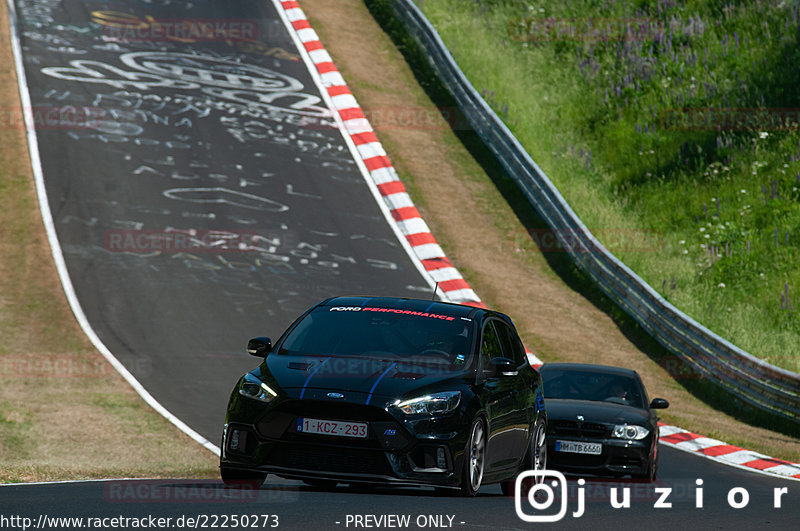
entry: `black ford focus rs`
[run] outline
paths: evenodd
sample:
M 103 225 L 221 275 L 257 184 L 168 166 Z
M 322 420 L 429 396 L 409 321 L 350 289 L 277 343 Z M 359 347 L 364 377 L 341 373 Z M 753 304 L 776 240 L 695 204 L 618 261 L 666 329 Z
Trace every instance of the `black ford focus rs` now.
M 350 297 L 325 300 L 305 312 L 274 343 L 266 337 L 250 339 L 247 352 L 265 360 L 237 382 L 229 401 L 223 435 L 220 462 L 221 477 L 227 483 L 262 483 L 269 473 L 323 487 L 342 483 L 377 483 L 458 488 L 466 496 L 474 495 L 482 484 L 501 482 L 507 492 L 519 471 L 546 467 L 546 415 L 540 375 L 528 364 L 525 351 L 510 318 L 500 313 L 463 305 L 411 299 Z

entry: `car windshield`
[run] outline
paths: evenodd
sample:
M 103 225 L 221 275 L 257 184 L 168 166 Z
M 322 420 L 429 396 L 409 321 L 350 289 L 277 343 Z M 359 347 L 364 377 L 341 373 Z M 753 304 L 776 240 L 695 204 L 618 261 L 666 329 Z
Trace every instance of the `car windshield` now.
M 472 366 L 471 348 L 473 323 L 471 319 L 399 308 L 347 307 L 321 306 L 314 309 L 290 332 L 283 342 L 278 353 L 282 355 L 339 357 L 377 359 L 424 365 L 447 371 L 460 371 Z
M 610 402 L 644 409 L 643 391 L 637 379 L 625 375 L 577 370 L 563 369 L 547 369 L 543 367 L 541 372 L 545 398 L 560 399 L 569 399 Z

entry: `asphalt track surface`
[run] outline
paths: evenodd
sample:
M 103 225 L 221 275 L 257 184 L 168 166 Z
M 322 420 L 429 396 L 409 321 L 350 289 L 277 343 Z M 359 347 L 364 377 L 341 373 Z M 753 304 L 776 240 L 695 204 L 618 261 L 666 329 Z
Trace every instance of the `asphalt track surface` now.
M 380 210 L 271 3 L 263 0 L 224 2 L 127 2 L 66 0 L 62 2 L 17 1 L 24 57 L 35 118 L 43 124 L 38 137 L 49 203 L 70 276 L 84 312 L 100 339 L 160 403 L 210 441 L 219 443 L 227 398 L 241 372 L 258 364 L 243 353 L 247 338 L 262 335 L 276 337 L 303 311 L 317 301 L 335 295 L 431 296 L 432 290 L 414 266 Z M 114 37 L 121 14 L 164 22 L 179 20 L 212 21 L 226 31 L 258 35 L 258 40 L 177 42 L 152 26 L 141 28 L 132 43 L 103 42 L 102 37 Z M 74 121 L 64 109 L 76 107 Z
M 239 375 L 256 364 L 242 351 L 247 337 L 278 334 L 303 310 L 320 299 L 339 294 L 430 296 L 430 286 L 406 253 L 375 200 L 271 2 L 263 0 L 214 2 L 140 1 L 16 0 L 18 24 L 48 198 L 69 274 L 85 314 L 101 340 L 159 402 L 204 437 L 218 443 L 228 394 Z M 511 529 L 531 526 L 517 517 L 512 499 L 501 496 L 498 486 L 483 487 L 477 501 L 435 496 L 427 490 L 338 489 L 326 493 L 272 476 L 255 498 L 225 490 L 219 482 L 115 482 L 0 487 L 0 515 L 84 517 L 278 514 L 281 528 L 356 528 L 346 515 L 410 515 L 413 528 L 419 515 L 453 515 L 452 527 Z M 800 520 L 799 483 L 760 476 L 667 448 L 661 448 L 661 482 L 650 486 L 626 482 L 611 485 L 631 488 L 631 508 L 611 509 L 605 484 L 587 483 L 585 516 L 562 520 L 560 527 L 610 529 L 628 525 L 667 528 L 795 527 Z M 219 22 L 232 38 L 188 40 L 164 32 L 153 23 L 186 20 Z M 111 43 L 124 17 L 142 22 L 135 42 Z M 747 508 L 732 509 L 726 494 L 735 487 L 747 488 L 750 498 Z M 654 487 L 672 488 L 672 508 L 654 509 Z M 696 479 L 703 479 L 704 509 L 696 509 Z M 780 509 L 775 509 L 773 488 L 788 487 Z

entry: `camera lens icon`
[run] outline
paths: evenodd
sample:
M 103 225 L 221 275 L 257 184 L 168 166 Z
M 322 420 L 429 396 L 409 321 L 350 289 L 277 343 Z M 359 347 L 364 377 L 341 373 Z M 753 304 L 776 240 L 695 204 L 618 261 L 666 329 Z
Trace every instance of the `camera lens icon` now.
M 567 484 L 566 479 L 562 473 L 554 470 L 529 470 L 518 475 L 515 482 L 514 499 L 517 516 L 525 522 L 558 522 L 566 515 L 567 505 Z M 551 508 L 555 501 L 556 495 L 560 490 L 560 504 L 558 512 L 554 514 L 539 514 L 539 512 L 546 511 Z M 537 513 L 529 514 L 523 510 L 522 501 L 523 495 L 527 500 L 527 504 Z M 533 481 L 529 490 L 525 491 L 522 483 L 529 478 Z

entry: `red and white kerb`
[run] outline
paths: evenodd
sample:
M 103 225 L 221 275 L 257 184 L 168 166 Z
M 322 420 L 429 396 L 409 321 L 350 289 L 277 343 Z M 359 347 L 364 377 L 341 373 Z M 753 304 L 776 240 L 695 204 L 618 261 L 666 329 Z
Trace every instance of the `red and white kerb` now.
M 296 1 L 282 1 L 281 5 L 316 69 L 336 111 L 342 119 L 346 131 L 357 148 L 359 155 L 390 211 L 400 231 L 404 235 L 415 254 L 434 281 L 439 283 L 439 288 L 452 301 L 474 306 L 486 307 L 444 254 L 404 187 L 364 113 L 314 31 Z
M 686 451 L 694 453 L 734 466 L 756 470 L 788 478 L 800 479 L 800 464 L 774 458 L 725 443 L 721 441 L 690 432 L 681 428 L 659 423 L 659 429 L 660 443 L 668 445 Z

